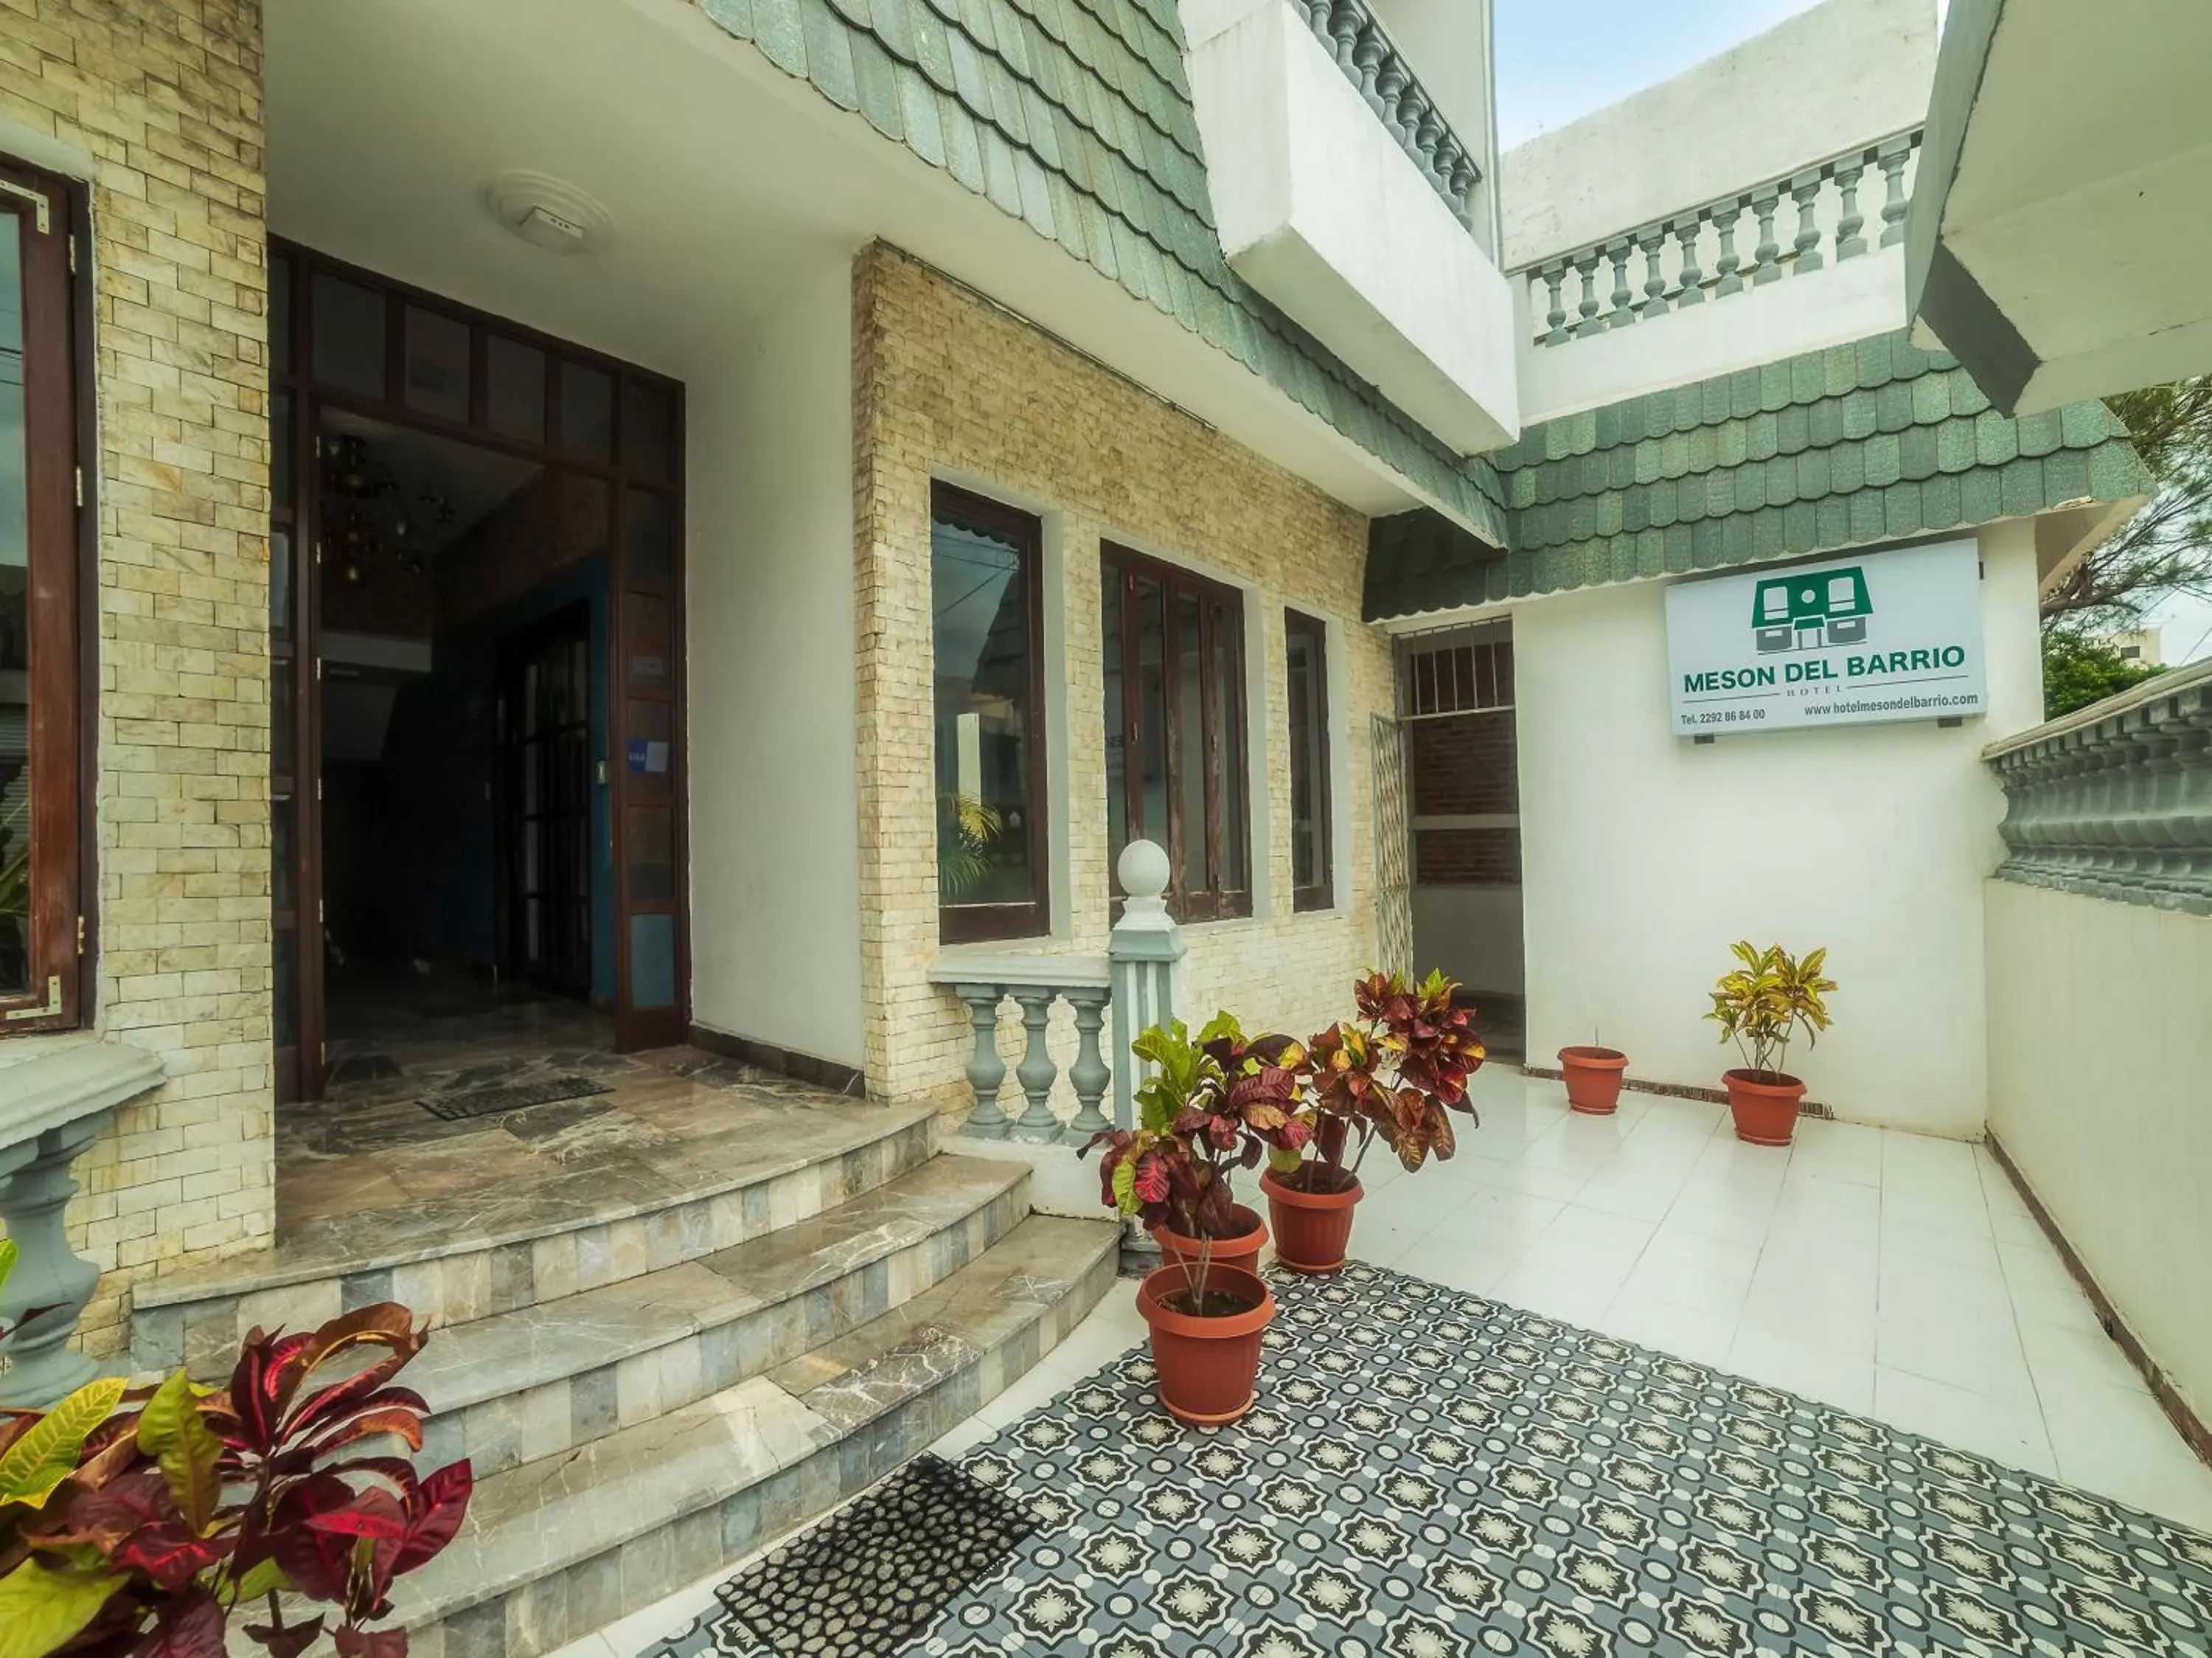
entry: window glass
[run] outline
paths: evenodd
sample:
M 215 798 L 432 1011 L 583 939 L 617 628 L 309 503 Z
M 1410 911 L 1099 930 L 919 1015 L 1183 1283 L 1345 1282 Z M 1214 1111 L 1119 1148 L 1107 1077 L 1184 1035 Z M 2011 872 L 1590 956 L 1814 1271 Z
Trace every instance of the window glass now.
M 671 400 L 665 391 L 632 377 L 625 377 L 623 392 L 622 447 L 623 465 L 629 471 L 650 479 L 665 481 L 672 479 L 674 472 L 672 448 L 673 439 Z
M 21 270 L 16 219 L 0 213 L 0 996 L 27 991 L 33 981 L 29 810 L 32 790 L 28 528 Z
M 574 362 L 562 362 L 559 367 L 560 448 L 565 454 L 597 460 L 609 460 L 612 455 L 614 383 L 611 375 Z
M 1103 605 L 1109 856 L 1116 862 L 1132 834 L 1152 840 L 1170 855 L 1170 906 L 1182 920 L 1249 914 L 1250 890 L 1241 595 L 1227 587 L 1110 546 L 1103 553 Z
M 1037 933 L 1044 930 L 1042 837 L 1034 800 L 1042 775 L 1042 712 L 1037 702 L 1038 660 L 1034 629 L 1040 542 L 1036 520 L 941 489 L 932 519 L 934 743 L 938 862 L 942 933 L 949 940 Z
M 632 581 L 664 582 L 672 578 L 674 565 L 675 503 L 671 496 L 634 488 L 627 491 L 629 549 L 626 578 Z
M 542 442 L 545 438 L 546 363 L 545 354 L 535 347 L 495 333 L 489 336 L 486 344 L 486 422 L 492 432 L 531 442 Z
M 270 297 L 269 303 L 270 360 L 275 372 L 284 375 L 292 371 L 291 331 L 291 263 L 288 256 L 279 253 L 271 255 L 269 265 Z
M 1330 773 L 1325 634 L 1322 623 L 1292 612 L 1285 613 L 1285 653 L 1291 768 L 1291 843 L 1294 908 L 1323 908 L 1332 903 L 1329 802 Z
M 365 396 L 381 398 L 386 393 L 386 308 L 385 296 L 325 272 L 318 272 L 313 278 L 313 369 L 315 377 L 325 384 Z
M 410 408 L 461 424 L 469 418 L 471 381 L 471 335 L 466 322 L 415 305 L 405 309 L 405 399 Z
M 97 600 L 79 586 L 78 515 L 70 506 L 76 432 L 73 391 L 79 367 L 71 294 L 79 287 L 68 268 L 69 185 L 13 164 L 0 164 L 10 192 L 0 194 L 0 997 L 9 1003 L 0 1039 L 79 1020 L 76 942 L 80 902 L 79 833 L 87 804 L 78 765 L 81 607 Z

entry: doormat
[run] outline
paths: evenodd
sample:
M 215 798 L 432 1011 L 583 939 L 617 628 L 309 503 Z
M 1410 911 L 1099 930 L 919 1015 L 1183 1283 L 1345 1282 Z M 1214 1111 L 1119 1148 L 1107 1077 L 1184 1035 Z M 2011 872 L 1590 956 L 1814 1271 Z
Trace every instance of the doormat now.
M 1024 1508 L 927 1453 L 823 1523 L 744 1569 L 715 1590 L 720 1606 L 701 1616 L 688 1630 L 647 1650 L 648 1658 L 889 1658 L 962 1593 L 1002 1565 L 1039 1523 Z
M 580 1075 L 562 1074 L 526 1081 L 495 1083 L 455 1092 L 422 1096 L 418 1101 L 423 1109 L 446 1121 L 489 1116 L 532 1106 L 583 1098 L 611 1092 L 606 1084 Z

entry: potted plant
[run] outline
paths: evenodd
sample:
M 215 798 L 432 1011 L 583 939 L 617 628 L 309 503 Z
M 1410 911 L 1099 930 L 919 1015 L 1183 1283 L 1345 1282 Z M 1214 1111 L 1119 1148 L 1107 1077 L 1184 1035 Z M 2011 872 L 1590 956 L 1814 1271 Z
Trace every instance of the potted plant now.
M 1761 950 L 1741 940 L 1730 948 L 1740 966 L 1717 980 L 1707 1018 L 1721 1025 L 1723 1042 L 1735 1041 L 1745 1065 L 1725 1072 L 1724 1080 L 1738 1137 L 1752 1143 L 1778 1146 L 1790 1144 L 1806 1087 L 1802 1081 L 1783 1070 L 1792 1036 L 1802 1027 L 1809 1049 L 1831 1022 L 1823 998 L 1838 987 L 1822 975 L 1826 949 L 1818 948 L 1800 960 L 1775 944 Z
M 1193 1042 L 1182 1021 L 1146 1030 L 1132 1050 L 1159 1068 L 1138 1091 L 1139 1127 L 1102 1131 L 1084 1149 L 1102 1147 L 1102 1200 L 1121 1215 L 1139 1217 L 1162 1245 L 1163 1264 L 1139 1285 L 1138 1308 L 1149 1326 L 1162 1402 L 1172 1415 L 1197 1425 L 1215 1425 L 1239 1419 L 1253 1403 L 1261 1338 L 1274 1313 L 1274 1300 L 1255 1269 L 1267 1233 L 1255 1215 L 1233 1201 L 1232 1171 L 1256 1165 L 1269 1149 L 1302 1146 L 1310 1130 L 1293 1111 L 1304 1051 L 1292 1039 L 1270 1036 L 1247 1040 L 1230 1015 L 1221 1014 Z
M 298 1658 L 328 1630 L 341 1658 L 405 1658 L 408 1631 L 387 1626 L 392 1582 L 434 1557 L 459 1531 L 471 1494 L 471 1465 L 465 1460 L 419 1476 L 407 1454 L 420 1449 L 424 1407 L 418 1395 L 389 1384 L 426 1338 L 404 1307 L 380 1303 L 346 1314 L 312 1333 L 251 1332 L 227 1388 L 202 1387 L 179 1369 L 158 1387 L 128 1387 L 123 1379 L 96 1379 L 46 1411 L 0 1411 L 0 1590 L 9 1612 L 7 1650 L 69 1658 L 109 1658 L 122 1653 L 212 1658 L 253 1642 L 274 1658 Z M 228 1636 L 235 1617 L 244 1641 Z
M 1420 1169 L 1431 1152 L 1443 1161 L 1456 1149 L 1449 1112 L 1475 1112 L 1467 1099 L 1468 1080 L 1486 1058 L 1469 1010 L 1456 1004 L 1457 985 L 1438 972 L 1415 988 L 1402 975 L 1372 974 L 1355 984 L 1356 1020 L 1334 1025 L 1308 1045 L 1307 1113 L 1313 1122 L 1309 1155 L 1296 1148 L 1274 1150 L 1261 1185 L 1268 1196 L 1279 1263 L 1293 1271 L 1333 1272 L 1344 1264 L 1356 1205 L 1363 1194 L 1358 1173 L 1376 1139 L 1388 1145 L 1408 1172 Z
M 1557 1052 L 1571 1108 L 1580 1114 L 1612 1115 L 1616 1109 L 1627 1059 L 1622 1051 L 1595 1044 L 1595 1032 L 1592 1045 L 1570 1045 Z

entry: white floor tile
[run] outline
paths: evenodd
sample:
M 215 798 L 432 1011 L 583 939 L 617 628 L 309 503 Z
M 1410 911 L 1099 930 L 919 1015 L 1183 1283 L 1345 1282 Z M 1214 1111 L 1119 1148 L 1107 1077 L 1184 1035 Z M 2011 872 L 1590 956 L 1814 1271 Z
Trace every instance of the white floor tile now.
M 2041 1415 L 2031 1403 L 1993 1397 L 1916 1374 L 1878 1364 L 1875 1369 L 1874 1415 L 1883 1421 L 2012 1466 L 2050 1476 L 2057 1470 Z
M 2117 1343 L 2099 1328 L 2084 1329 L 2075 1325 L 2025 1319 L 2017 1325 L 2021 1345 L 2045 1411 L 2069 1409 L 2074 1399 L 2099 1399 L 2100 1389 L 2114 1388 L 2148 1394 L 2148 1387 Z
M 1939 1297 L 1901 1301 L 1885 1299 L 1877 1319 L 1875 1359 L 1879 1365 L 1984 1395 L 2033 1405 L 2036 1395 L 2009 1309 Z
M 1869 1414 L 1874 1410 L 1874 1365 L 1871 1354 L 1863 1349 L 1855 1352 L 1816 1344 L 1759 1326 L 1740 1326 L 1735 1333 L 1723 1368 L 1739 1375 L 1854 1413 Z
M 1579 1246 L 1641 1252 L 1656 1231 L 1656 1222 L 1585 1206 L 1577 1202 L 1565 1205 L 1537 1241 L 1540 1244 L 1551 1240 L 1571 1240 Z
M 1747 1257 L 1719 1261 L 1703 1261 L 1674 1253 L 1655 1254 L 1648 1251 L 1632 1266 L 1614 1303 L 1616 1308 L 1639 1297 L 1726 1319 L 1731 1329 L 1741 1316 L 1750 1284 L 1753 1263 Z
M 1971 1203 L 1885 1187 L 1883 1192 L 1883 1227 L 1903 1224 L 1931 1232 L 1988 1238 L 1992 1234 L 1987 1206 L 1978 1201 Z
M 2112 1389 L 2105 1395 L 2076 1397 L 2063 1409 L 2045 1408 L 2045 1418 L 2061 1478 L 2087 1489 L 2196 1526 L 2212 1527 L 2212 1472 L 2190 1453 L 2154 1399 L 2138 1391 Z
M 1698 1363 L 1723 1368 L 1737 1322 L 1734 1312 L 1726 1308 L 1668 1301 L 1638 1289 L 1634 1274 L 1593 1326 L 1604 1333 Z

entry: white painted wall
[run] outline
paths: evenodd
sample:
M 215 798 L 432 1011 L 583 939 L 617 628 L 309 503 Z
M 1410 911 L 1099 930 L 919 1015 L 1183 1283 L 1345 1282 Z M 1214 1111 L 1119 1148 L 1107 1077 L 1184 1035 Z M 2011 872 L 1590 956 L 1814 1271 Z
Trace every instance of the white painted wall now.
M 1514 621 L 1530 1053 L 1547 1053 L 1600 1027 L 1640 1077 L 1715 1088 L 1735 1058 L 1701 1016 L 1734 939 L 1830 948 L 1836 1027 L 1813 1052 L 1793 1048 L 1789 1068 L 1808 1080 L 1810 1095 L 1846 1119 L 1965 1137 L 1982 1131 L 1987 1101 L 1982 887 L 1999 857 L 2002 795 L 1978 758 L 1982 746 L 2039 722 L 2041 700 L 2033 523 L 2017 521 L 1984 532 L 1984 623 L 1991 714 L 1952 729 L 1927 722 L 1722 739 L 1705 747 L 1669 735 L 1662 582 L 1641 583 L 1547 598 L 1516 608 Z
M 1536 308 L 1519 332 L 1522 419 L 1527 424 L 1894 331 L 1905 320 L 1905 250 L 1895 245 L 1809 273 L 1559 345 L 1536 344 L 1549 306 L 1541 283 L 1525 297 Z M 1610 306 L 1610 274 L 1601 280 L 1601 304 Z
M 2212 919 L 1991 881 L 1986 888 L 1990 1129 L 2136 1338 L 2203 1417 L 2212 1406 L 2212 1114 L 2204 1110 L 2212 1063 Z
M 1936 47 L 1936 0 L 1827 0 L 1717 57 L 1507 152 L 1499 161 L 1504 265 L 1511 270 L 1686 210 L 1921 122 L 1926 115 Z
M 1415 966 L 1422 972 L 1436 967 L 1478 992 L 1522 993 L 1524 988 L 1522 890 L 1520 887 L 1416 884 L 1411 893 Z
M 1493 0 L 1370 0 L 1373 9 L 1425 90 L 1428 92 L 1457 137 L 1473 153 L 1484 176 L 1476 200 L 1476 234 L 1493 259 L 1497 254 L 1496 183 L 1498 174 L 1495 129 Z
M 1417 420 L 1466 453 L 1500 447 L 1519 432 L 1512 288 L 1312 34 L 1302 10 L 1275 0 L 1212 0 L 1186 13 L 1193 31 L 1188 62 L 1224 253 L 1237 271 Z
M 701 1025 L 855 1066 L 862 1064 L 854 708 L 850 276 L 841 259 L 753 336 L 733 338 L 728 354 L 687 372 L 690 832 L 694 1019 Z

